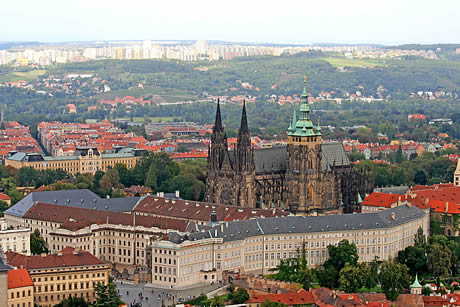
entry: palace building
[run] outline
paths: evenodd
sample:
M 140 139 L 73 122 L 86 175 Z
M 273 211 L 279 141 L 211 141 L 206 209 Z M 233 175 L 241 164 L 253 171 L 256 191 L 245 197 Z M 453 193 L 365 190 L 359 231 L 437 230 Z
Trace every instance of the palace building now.
M 65 171 L 72 175 L 80 173 L 89 173 L 94 174 L 97 170 L 104 171 L 113 167 L 117 164 L 122 164 L 130 168 L 134 167 L 139 159 L 143 156 L 144 150 L 129 148 L 123 148 L 114 153 L 104 154 L 99 153 L 97 148 L 86 147 L 84 148 L 77 148 L 74 154 L 70 156 L 47 156 L 37 153 L 11 152 L 5 160 L 5 166 L 10 166 L 14 168 L 31 167 L 38 170 L 56 170 L 60 169 Z
M 306 214 L 314 212 L 336 212 L 351 213 L 359 210 L 359 200 L 373 191 L 373 183 L 366 173 L 354 170 L 340 142 L 323 142 L 320 125 L 314 125 L 311 119 L 306 88 L 304 88 L 299 118 L 297 118 L 295 110 L 287 131 L 288 145 L 269 148 L 254 149 L 251 145 L 250 132 L 248 126 L 245 103 L 243 109 L 236 148 L 233 152 L 228 149 L 226 133 L 222 124 L 220 106 L 218 102 L 208 159 L 206 189 L 206 201 L 213 203 L 253 208 L 281 208 L 297 214 Z
M 425 233 L 429 233 L 429 213 L 409 204 L 374 213 L 347 214 L 316 216 L 293 216 L 244 220 L 218 224 L 206 231 L 184 234 L 170 232 L 167 237 L 160 238 L 152 243 L 152 283 L 157 286 L 179 289 L 198 284 L 208 284 L 222 280 L 224 272 L 246 273 L 255 275 L 266 274 L 279 265 L 281 260 L 296 257 L 296 252 L 305 246 L 308 267 L 316 267 L 323 264 L 329 258 L 327 245 L 336 245 L 344 239 L 356 245 L 360 262 L 370 262 L 377 258 L 383 260 L 396 257 L 399 251 L 413 244 L 417 229 L 422 228 Z

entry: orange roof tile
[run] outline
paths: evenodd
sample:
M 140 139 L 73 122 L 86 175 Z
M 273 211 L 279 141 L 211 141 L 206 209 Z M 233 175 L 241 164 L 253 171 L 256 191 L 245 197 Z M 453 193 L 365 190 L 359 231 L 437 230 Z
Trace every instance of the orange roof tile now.
M 387 208 L 391 208 L 391 206 L 399 201 L 405 201 L 406 197 L 405 195 L 394 194 L 386 193 L 373 192 L 373 193 L 369 195 L 363 200 L 362 205 L 362 206 L 383 207 Z
M 33 282 L 26 268 L 23 269 L 19 269 L 13 270 L 8 271 L 7 275 L 8 281 L 8 289 L 12 289 L 30 286 L 33 286 Z
M 43 256 L 37 255 L 28 256 L 11 251 L 7 251 L 6 255 L 8 260 L 8 264 L 19 268 L 32 269 L 38 269 L 76 266 L 93 265 L 106 264 L 106 263 L 86 251 L 80 250 L 78 251 L 71 247 L 66 247 L 61 251 L 62 255 L 58 254 L 51 254 Z
M 315 302 L 314 298 L 312 293 L 302 289 L 295 293 L 270 294 L 266 295 L 256 295 L 245 303 L 262 303 L 267 300 L 284 304 L 288 306 L 295 305 L 301 305 L 314 304 Z

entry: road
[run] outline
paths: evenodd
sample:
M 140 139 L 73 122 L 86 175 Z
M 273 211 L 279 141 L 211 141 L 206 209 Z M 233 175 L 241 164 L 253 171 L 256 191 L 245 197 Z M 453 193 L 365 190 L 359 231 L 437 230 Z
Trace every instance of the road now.
M 140 302 L 142 307 L 153 307 L 170 306 L 176 303 L 181 298 L 186 300 L 190 297 L 196 297 L 201 295 L 201 293 L 206 293 L 218 288 L 219 284 L 204 286 L 200 286 L 183 290 L 179 290 L 154 288 L 141 284 L 134 285 L 123 282 L 115 281 L 116 286 L 119 291 L 122 300 L 129 305 L 134 302 L 138 303 Z M 144 300 L 139 299 L 141 298 L 140 293 Z

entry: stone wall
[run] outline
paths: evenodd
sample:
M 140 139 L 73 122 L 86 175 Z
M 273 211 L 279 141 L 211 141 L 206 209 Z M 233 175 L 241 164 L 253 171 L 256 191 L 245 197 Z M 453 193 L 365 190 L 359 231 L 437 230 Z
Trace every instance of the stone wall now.
M 236 286 L 244 288 L 248 290 L 251 295 L 260 295 L 272 293 L 295 293 L 299 291 L 302 287 L 300 284 L 294 283 L 285 282 L 263 278 L 250 275 L 238 275 L 238 277 L 228 273 L 227 279 L 229 277 L 233 278 L 233 282 Z

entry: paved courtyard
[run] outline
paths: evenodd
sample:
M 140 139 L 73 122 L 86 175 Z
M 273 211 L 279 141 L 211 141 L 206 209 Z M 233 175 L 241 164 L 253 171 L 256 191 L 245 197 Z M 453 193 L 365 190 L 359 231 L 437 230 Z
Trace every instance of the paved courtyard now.
M 199 296 L 203 293 L 205 294 L 222 286 L 219 284 L 203 286 L 198 286 L 182 290 L 154 288 L 146 284 L 135 284 L 118 281 L 114 281 L 122 300 L 129 305 L 133 303 L 140 303 L 142 307 L 153 307 L 170 306 L 174 304 L 177 304 L 179 299 L 187 300 L 191 297 L 195 297 Z

